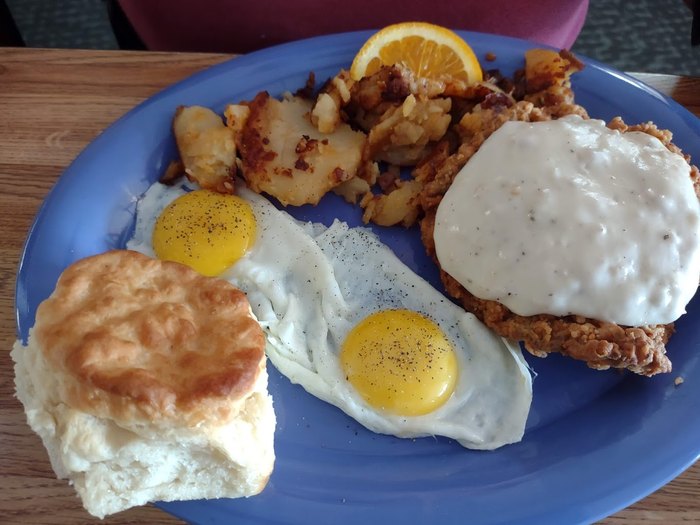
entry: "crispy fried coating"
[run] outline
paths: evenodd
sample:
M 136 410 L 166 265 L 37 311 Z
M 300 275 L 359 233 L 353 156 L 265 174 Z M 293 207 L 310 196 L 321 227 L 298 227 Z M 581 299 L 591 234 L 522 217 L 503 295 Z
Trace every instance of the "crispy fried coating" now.
M 413 170 L 413 177 L 425 183 L 420 198 L 422 208 L 426 214 L 435 213 L 436 208 L 458 172 L 491 134 L 506 122 L 515 120 L 531 122 L 551 120 L 554 116 L 545 108 L 538 108 L 532 102 L 522 101 L 514 103 L 503 101 L 502 104 L 490 105 L 485 110 L 481 104 L 476 106 L 473 111 L 465 114 L 455 128 L 462 142 L 453 154 L 447 142 L 442 143 L 434 149 L 430 157 L 428 157 Z M 588 117 L 585 109 L 574 104 L 568 106 L 570 113 Z
M 622 132 L 632 132 L 637 131 L 646 133 L 659 139 L 669 151 L 683 156 L 690 165 L 691 169 L 690 175 L 696 194 L 700 200 L 700 171 L 697 166 L 691 164 L 691 158 L 672 142 L 673 135 L 671 131 L 660 129 L 653 123 L 649 122 L 636 125 L 629 126 L 619 117 L 615 117 L 608 125 L 609 128 L 618 130 Z
M 629 327 L 574 315 L 561 317 L 545 314 L 530 316 L 516 315 L 499 302 L 477 298 L 445 272 L 441 270 L 441 278 L 448 293 L 489 327 L 504 337 L 524 342 L 525 348 L 535 356 L 543 357 L 554 351 L 584 361 L 594 369 L 624 368 L 638 374 L 648 376 L 671 371 L 671 363 L 666 354 L 666 344 L 673 332 L 673 324 L 636 327 Z M 421 222 L 421 236 L 428 253 L 436 260 L 433 236 L 435 215 L 438 205 L 457 173 L 488 136 L 506 121 L 515 119 L 530 121 L 549 119 L 553 116 L 527 102 L 521 102 L 500 112 L 484 111 L 478 126 L 470 127 L 470 141 L 465 142 L 450 156 L 445 148 L 431 163 L 424 164 L 418 176 L 427 183 L 420 198 L 426 215 Z M 672 142 L 670 133 L 649 123 L 636 126 L 627 126 L 619 117 L 610 122 L 610 127 L 622 131 L 642 131 L 658 138 L 672 151 L 681 152 Z M 700 175 L 696 167 L 692 165 L 690 174 L 697 194 L 700 198 Z
M 450 275 L 441 270 L 441 279 L 449 295 L 454 298 L 467 310 L 473 313 L 487 326 L 503 337 L 523 342 L 526 349 L 535 356 L 544 357 L 550 353 L 560 353 L 572 358 L 584 361 L 592 368 L 602 370 L 610 368 L 628 369 L 638 374 L 648 376 L 671 371 L 671 363 L 666 354 L 666 344 L 673 332 L 673 324 L 638 327 L 628 327 L 579 316 L 567 316 L 561 317 L 545 314 L 530 316 L 522 316 L 515 314 L 502 304 L 496 301 L 480 299 L 470 293 Z M 434 210 L 421 221 L 421 235 L 429 253 L 437 262 L 432 237 L 435 215 Z
M 593 369 L 621 368 L 646 376 L 671 371 L 671 363 L 666 354 L 666 344 L 673 332 L 673 325 L 630 327 L 574 315 L 561 317 L 545 314 L 530 316 L 516 315 L 499 302 L 475 297 L 453 278 L 441 269 L 441 278 L 448 293 L 489 327 L 503 337 L 521 341 L 529 352 L 540 357 L 555 352 L 586 362 Z M 436 209 L 456 175 L 486 139 L 504 123 L 509 120 L 540 121 L 576 114 L 586 118 L 586 110 L 575 104 L 570 84 L 570 75 L 581 68 L 581 64 L 570 54 L 538 50 L 526 54 L 526 69 L 522 78 L 525 82 L 521 99 L 515 102 L 499 96 L 488 97 L 462 116 L 456 129 L 461 142 L 456 148 L 445 141 L 439 144 L 430 157 L 414 169 L 414 177 L 425 184 L 419 199 L 425 215 L 421 222 L 421 236 L 427 251 L 436 261 L 433 233 Z M 610 122 L 609 127 L 622 131 L 641 131 L 656 137 L 671 151 L 683 154 L 672 142 L 670 132 L 658 129 L 652 122 L 628 127 L 619 117 Z M 692 165 L 690 175 L 700 199 L 700 172 Z

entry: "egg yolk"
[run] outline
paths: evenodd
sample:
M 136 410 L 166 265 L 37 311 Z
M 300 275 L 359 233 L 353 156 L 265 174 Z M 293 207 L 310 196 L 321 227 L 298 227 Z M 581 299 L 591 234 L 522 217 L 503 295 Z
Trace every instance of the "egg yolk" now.
M 242 257 L 255 240 L 256 228 L 255 216 L 249 204 L 241 198 L 233 195 L 222 194 L 207 190 L 197 190 L 178 197 L 166 207 L 156 221 L 152 239 L 154 251 L 158 258 L 182 263 L 207 276 L 215 276 L 220 274 Z
M 349 382 L 372 407 L 405 416 L 416 416 L 430 413 L 446 402 L 454 390 L 457 378 L 457 359 L 452 346 L 442 331 L 434 322 L 418 313 L 406 310 L 385 310 L 368 316 L 351 330 L 342 346 L 340 356 L 341 365 Z

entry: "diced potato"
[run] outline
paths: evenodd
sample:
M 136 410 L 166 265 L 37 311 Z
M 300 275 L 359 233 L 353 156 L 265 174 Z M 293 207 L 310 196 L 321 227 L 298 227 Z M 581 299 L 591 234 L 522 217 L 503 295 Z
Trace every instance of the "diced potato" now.
M 311 114 L 312 122 L 321 133 L 332 133 L 340 122 L 340 109 L 332 97 L 326 93 L 321 93 L 318 98 Z
M 402 105 L 393 107 L 384 113 L 377 124 L 370 130 L 368 138 L 368 152 L 365 157 L 403 166 L 416 164 L 428 151 L 430 143 L 440 140 L 446 132 L 451 121 L 451 117 L 449 113 L 451 106 L 451 99 L 447 98 L 425 99 L 418 99 L 410 94 L 404 101 Z
M 250 114 L 250 110 L 248 106 L 241 104 L 230 104 L 225 108 L 224 115 L 226 118 L 226 126 L 233 131 L 235 137 L 237 137 L 242 131 Z
M 353 204 L 357 204 L 360 199 L 370 191 L 370 186 L 367 181 L 358 177 L 354 177 L 346 181 L 335 187 L 332 191 L 343 198 L 347 202 Z
M 341 121 L 341 109 L 350 101 L 351 95 L 350 89 L 354 83 L 346 70 L 341 70 L 338 74 L 326 83 L 319 94 L 311 114 L 311 120 L 313 125 L 322 133 L 333 133 Z
M 360 204 L 364 208 L 363 219 L 365 223 L 371 222 L 383 226 L 392 226 L 398 224 L 408 227 L 414 224 L 418 217 L 420 209 L 419 196 L 424 185 L 415 179 L 408 181 L 397 181 L 397 188 L 387 194 L 375 195 L 367 194 Z

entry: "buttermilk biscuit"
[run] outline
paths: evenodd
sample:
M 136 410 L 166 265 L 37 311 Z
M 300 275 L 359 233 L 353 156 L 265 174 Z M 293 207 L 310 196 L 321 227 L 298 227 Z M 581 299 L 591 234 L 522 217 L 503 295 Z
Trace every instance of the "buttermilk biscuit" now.
M 114 251 L 78 261 L 63 272 L 52 295 L 39 306 L 27 347 L 17 341 L 13 350 L 17 396 L 24 405 L 29 425 L 42 438 L 57 476 L 71 480 L 89 513 L 99 517 L 150 501 L 250 496 L 264 489 L 274 464 L 273 439 L 275 418 L 267 386 L 263 332 L 253 316 L 244 293 L 223 280 L 205 277 L 180 264 L 155 260 L 133 251 Z

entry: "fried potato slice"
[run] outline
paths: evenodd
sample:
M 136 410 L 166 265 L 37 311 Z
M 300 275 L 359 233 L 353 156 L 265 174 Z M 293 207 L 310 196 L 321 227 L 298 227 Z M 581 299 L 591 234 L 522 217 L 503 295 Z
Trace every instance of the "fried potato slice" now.
M 354 131 L 346 124 L 339 123 L 336 130 L 329 134 L 320 133 L 312 124 L 310 115 L 312 107 L 310 102 L 298 97 L 287 97 L 281 101 L 273 98 L 266 92 L 260 92 L 248 106 L 250 113 L 240 134 L 238 145 L 242 163 L 242 173 L 250 188 L 259 193 L 264 192 L 276 198 L 282 205 L 316 204 L 326 192 L 355 176 L 359 167 L 366 138 L 363 133 Z
M 210 109 L 199 106 L 180 107 L 176 110 L 172 126 L 185 174 L 189 179 L 198 183 L 202 188 L 216 191 L 222 193 L 234 193 L 234 184 L 236 149 L 233 132 L 225 126 L 220 116 Z

